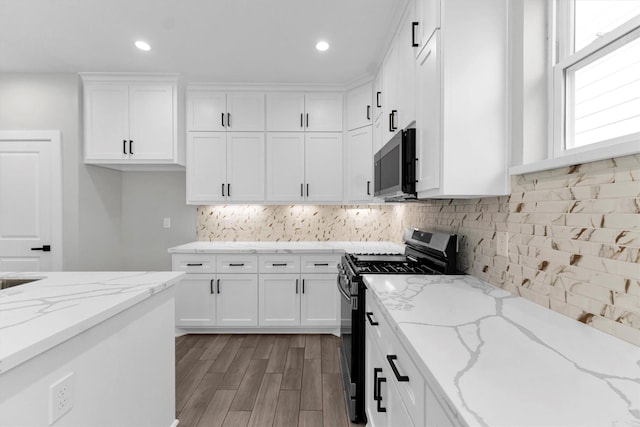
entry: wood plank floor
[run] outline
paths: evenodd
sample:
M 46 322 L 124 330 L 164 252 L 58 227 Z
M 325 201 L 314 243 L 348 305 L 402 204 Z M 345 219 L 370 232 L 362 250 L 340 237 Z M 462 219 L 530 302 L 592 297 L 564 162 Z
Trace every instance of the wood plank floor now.
M 339 338 L 330 335 L 186 335 L 176 338 L 176 416 L 180 422 L 180 427 L 290 427 L 342 427 L 357 426 L 350 422 L 346 413 L 341 381 L 338 354 Z

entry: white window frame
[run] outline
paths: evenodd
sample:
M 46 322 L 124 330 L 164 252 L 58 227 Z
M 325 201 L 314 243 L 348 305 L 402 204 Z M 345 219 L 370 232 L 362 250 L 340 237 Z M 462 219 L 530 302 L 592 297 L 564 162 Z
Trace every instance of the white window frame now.
M 572 123 L 569 119 L 573 115 L 571 99 L 567 98 L 567 82 L 566 71 L 574 68 L 579 69 L 592 63 L 618 48 L 640 37 L 640 15 L 634 18 L 611 32 L 605 34 L 597 40 L 573 54 L 569 54 L 569 46 L 573 46 L 573 20 L 568 18 L 573 12 L 574 2 L 561 0 L 558 8 L 553 8 L 558 14 L 554 23 L 556 28 L 556 57 L 553 62 L 552 79 L 552 104 L 550 121 L 554 133 L 547 151 L 555 158 L 590 152 L 597 153 L 604 150 L 615 155 L 619 153 L 631 154 L 640 152 L 640 133 L 623 136 L 579 147 L 573 147 Z M 560 22 L 570 22 L 568 26 L 561 25 Z M 607 157 L 613 157 L 610 153 Z

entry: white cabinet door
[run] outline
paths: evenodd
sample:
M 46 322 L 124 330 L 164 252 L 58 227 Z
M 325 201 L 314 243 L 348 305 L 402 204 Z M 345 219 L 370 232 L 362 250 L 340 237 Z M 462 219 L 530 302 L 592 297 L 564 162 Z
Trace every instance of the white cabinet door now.
M 396 45 L 398 66 L 397 83 L 397 95 L 395 98 L 396 104 L 392 107 L 397 110 L 395 121 L 398 129 L 405 129 L 411 122 L 415 121 L 416 85 L 416 65 L 414 49 L 412 45 L 413 2 L 409 2 L 407 9 L 400 24 L 399 31 L 396 37 Z
M 419 54 L 420 50 L 427 42 L 436 29 L 440 27 L 440 0 L 416 0 L 416 22 L 418 22 L 415 31 L 415 39 L 418 45 L 415 49 L 415 55 Z
M 300 323 L 304 326 L 321 326 L 334 327 L 338 325 L 338 291 L 336 285 L 337 274 L 304 274 L 300 276 L 302 280 L 301 287 L 301 316 Z
M 388 413 L 386 410 L 386 405 L 378 401 L 378 386 L 381 382 L 377 378 L 385 378 L 385 382 L 390 380 L 386 376 L 386 366 L 375 343 L 376 341 L 370 325 L 367 323 L 366 328 L 365 353 L 366 357 L 365 362 L 365 408 L 367 419 L 367 426 L 374 427 L 386 427 L 390 426 L 388 419 Z
M 296 201 L 303 200 L 305 145 L 305 140 L 304 133 L 267 133 L 267 140 L 266 154 L 267 158 L 266 171 L 267 201 Z
M 265 94 L 261 92 L 233 92 L 227 94 L 227 120 L 226 125 L 228 131 L 264 131 L 265 127 Z
M 187 94 L 187 131 L 223 131 L 227 128 L 223 124 L 227 119 L 222 116 L 226 114 L 226 96 L 225 92 L 209 91 L 189 91 Z
M 366 126 L 362 128 L 347 132 L 346 149 L 345 175 L 346 185 L 346 199 L 349 201 L 370 201 L 373 197 L 373 171 L 372 126 Z
M 377 120 L 381 115 L 383 111 L 383 106 L 382 102 L 383 94 L 383 74 L 382 69 L 380 69 L 373 83 L 373 98 L 374 120 Z
M 300 324 L 300 276 L 296 274 L 262 274 L 259 278 L 259 326 L 296 326 Z
M 386 382 L 380 385 L 379 390 L 379 394 L 386 407 L 387 405 L 389 426 L 400 426 L 413 427 L 414 423 L 410 417 L 408 412 L 404 405 L 401 397 L 398 391 L 396 383 L 393 377 L 394 373 L 389 370 L 385 372 Z
M 170 160 L 174 158 L 174 138 L 175 134 L 174 123 L 174 86 L 169 84 L 137 84 L 129 86 L 130 124 L 130 136 L 129 153 L 131 159 L 146 160 Z
M 370 83 L 348 91 L 346 99 L 347 111 L 347 130 L 353 130 L 371 124 L 373 119 L 372 90 L 372 84 Z
M 295 131 L 299 132 L 304 130 L 304 115 L 305 97 L 303 93 L 291 92 L 283 92 L 281 93 L 268 93 L 266 97 L 267 110 L 266 114 L 268 131 Z
M 304 162 L 305 172 L 305 196 L 307 201 L 342 201 L 342 174 L 343 170 L 342 153 L 342 133 L 307 133 L 305 136 L 305 158 Z
M 176 284 L 175 301 L 176 326 L 182 327 L 215 326 L 215 275 L 199 274 L 187 274 L 180 282 Z
M 384 131 L 384 124 L 385 124 L 383 116 L 379 116 L 374 122 L 372 131 L 373 151 L 372 149 L 374 155 L 381 149 L 383 145 Z
M 397 130 L 392 129 L 390 122 L 392 112 L 397 111 L 398 87 L 398 81 L 399 77 L 397 44 L 394 40 L 391 44 L 386 56 L 382 65 L 383 79 L 383 93 L 382 97 L 383 113 L 383 129 L 384 129 L 382 145 L 390 140 Z
M 265 145 L 263 132 L 227 132 L 227 164 L 228 168 L 227 175 L 227 200 L 234 201 L 258 202 L 264 200 L 265 190 L 264 176 L 265 166 Z
M 226 171 L 227 147 L 225 132 L 189 132 L 187 144 L 187 162 L 186 171 L 187 203 L 194 204 L 199 204 L 225 200 Z
M 128 85 L 124 84 L 85 84 L 85 160 L 118 160 L 128 158 L 129 130 L 129 104 Z
M 342 131 L 343 112 L 343 98 L 341 93 L 329 93 L 319 92 L 317 93 L 309 93 L 305 95 L 305 127 L 306 131 L 319 132 L 317 131 L 337 132 Z
M 418 90 L 421 95 L 418 100 L 418 108 L 416 124 L 416 149 L 417 153 L 416 188 L 417 192 L 439 188 L 440 184 L 441 150 L 441 79 L 439 51 L 439 44 L 440 30 L 436 32 L 418 56 Z
M 216 290 L 216 322 L 218 326 L 257 326 L 258 294 L 258 282 L 256 274 L 219 274 L 217 277 Z

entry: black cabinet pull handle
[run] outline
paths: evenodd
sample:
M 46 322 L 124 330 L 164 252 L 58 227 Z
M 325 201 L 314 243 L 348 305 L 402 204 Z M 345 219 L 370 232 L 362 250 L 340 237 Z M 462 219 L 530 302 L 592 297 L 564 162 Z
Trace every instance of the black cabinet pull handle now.
M 234 267 L 241 267 L 245 265 L 244 263 L 229 263 L 229 266 Z
M 275 267 L 280 267 L 287 266 L 287 263 L 272 263 L 272 266 Z
M 295 293 L 298 294 L 299 284 L 299 279 L 296 279 L 295 289 Z
M 223 183 L 221 184 L 222 192 L 222 197 L 226 196 L 225 195 L 225 184 Z
M 218 294 L 220 294 L 220 279 L 217 279 L 216 284 L 216 289 Z
M 309 115 L 307 112 L 306 117 L 306 126 L 308 129 L 309 125 Z
M 304 127 L 303 118 L 303 113 L 300 113 L 300 127 L 302 128 Z
M 304 195 L 303 188 L 304 190 L 304 185 L 305 184 L 301 183 L 300 188 L 300 196 L 303 197 Z
M 221 113 L 221 121 L 222 127 L 225 127 L 224 120 L 224 113 Z
M 392 113 L 389 113 L 389 131 L 392 132 L 393 132 L 393 126 L 392 117 Z
M 392 122 L 391 120 L 392 126 L 392 130 L 397 130 L 396 121 L 396 115 L 398 111 L 396 110 L 392 110 L 391 114 Z
M 214 283 L 214 279 L 211 279 L 210 282 L 210 294 L 214 294 L 213 283 Z
M 201 266 L 204 264 L 202 263 L 187 263 L 187 266 L 191 267 L 196 266 Z
M 366 312 L 366 316 L 369 321 L 370 325 L 374 326 L 378 326 L 379 324 L 379 322 L 373 320 L 372 317 L 373 312 Z
M 230 190 L 230 183 L 227 183 L 227 196 L 230 197 L 231 197 Z
M 377 404 L 377 411 L 380 412 L 386 412 L 387 410 L 386 408 L 382 407 L 381 403 L 382 401 L 381 387 L 381 383 L 386 382 L 386 378 L 382 377 L 378 377 L 377 380 L 378 395 Z
M 227 113 L 227 127 L 231 127 L 231 117 L 230 113 Z
M 370 113 L 371 106 L 369 105 L 367 105 L 366 110 L 366 116 L 367 120 L 371 120 Z
M 37 251 L 50 252 L 51 250 L 51 246 L 49 245 L 44 245 L 41 247 L 31 248 L 32 251 Z
M 371 181 L 367 181 L 367 195 L 371 195 L 370 190 L 370 185 Z
M 302 292 L 304 295 L 305 291 L 305 279 L 302 279 Z
M 419 22 L 412 22 L 412 27 L 411 32 L 412 42 L 411 46 L 413 47 L 417 47 L 420 45 L 416 42 L 415 37 L 415 32 L 416 28 L 419 24 Z
M 314 263 L 314 266 L 327 266 L 330 264 L 328 263 Z
M 132 155 L 134 154 L 133 147 L 133 142 L 134 142 L 133 140 L 129 140 L 129 154 Z
M 379 109 L 380 108 L 382 107 L 380 99 L 381 93 L 382 92 L 378 92 L 380 91 L 376 92 L 376 105 Z
M 387 355 L 386 357 L 388 361 L 397 380 L 397 381 L 402 382 L 409 382 L 409 378 L 408 376 L 400 375 L 400 374 L 393 360 L 397 360 L 397 355 Z
M 380 400 L 380 398 L 378 390 L 378 373 L 382 373 L 382 368 L 374 368 L 373 391 L 373 397 L 376 401 Z
M 126 150 L 126 145 L 127 141 L 125 140 L 123 140 L 123 154 L 127 155 L 128 154 Z
M 306 194 L 308 198 L 309 196 L 309 184 L 306 184 Z

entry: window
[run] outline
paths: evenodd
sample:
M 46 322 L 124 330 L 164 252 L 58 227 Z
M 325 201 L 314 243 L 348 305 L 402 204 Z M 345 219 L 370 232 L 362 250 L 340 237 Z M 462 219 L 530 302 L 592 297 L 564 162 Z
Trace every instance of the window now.
M 553 154 L 557 157 L 572 153 L 623 144 L 637 144 L 636 152 L 640 151 L 640 0 L 556 0 L 555 15 L 555 54 L 553 72 Z

